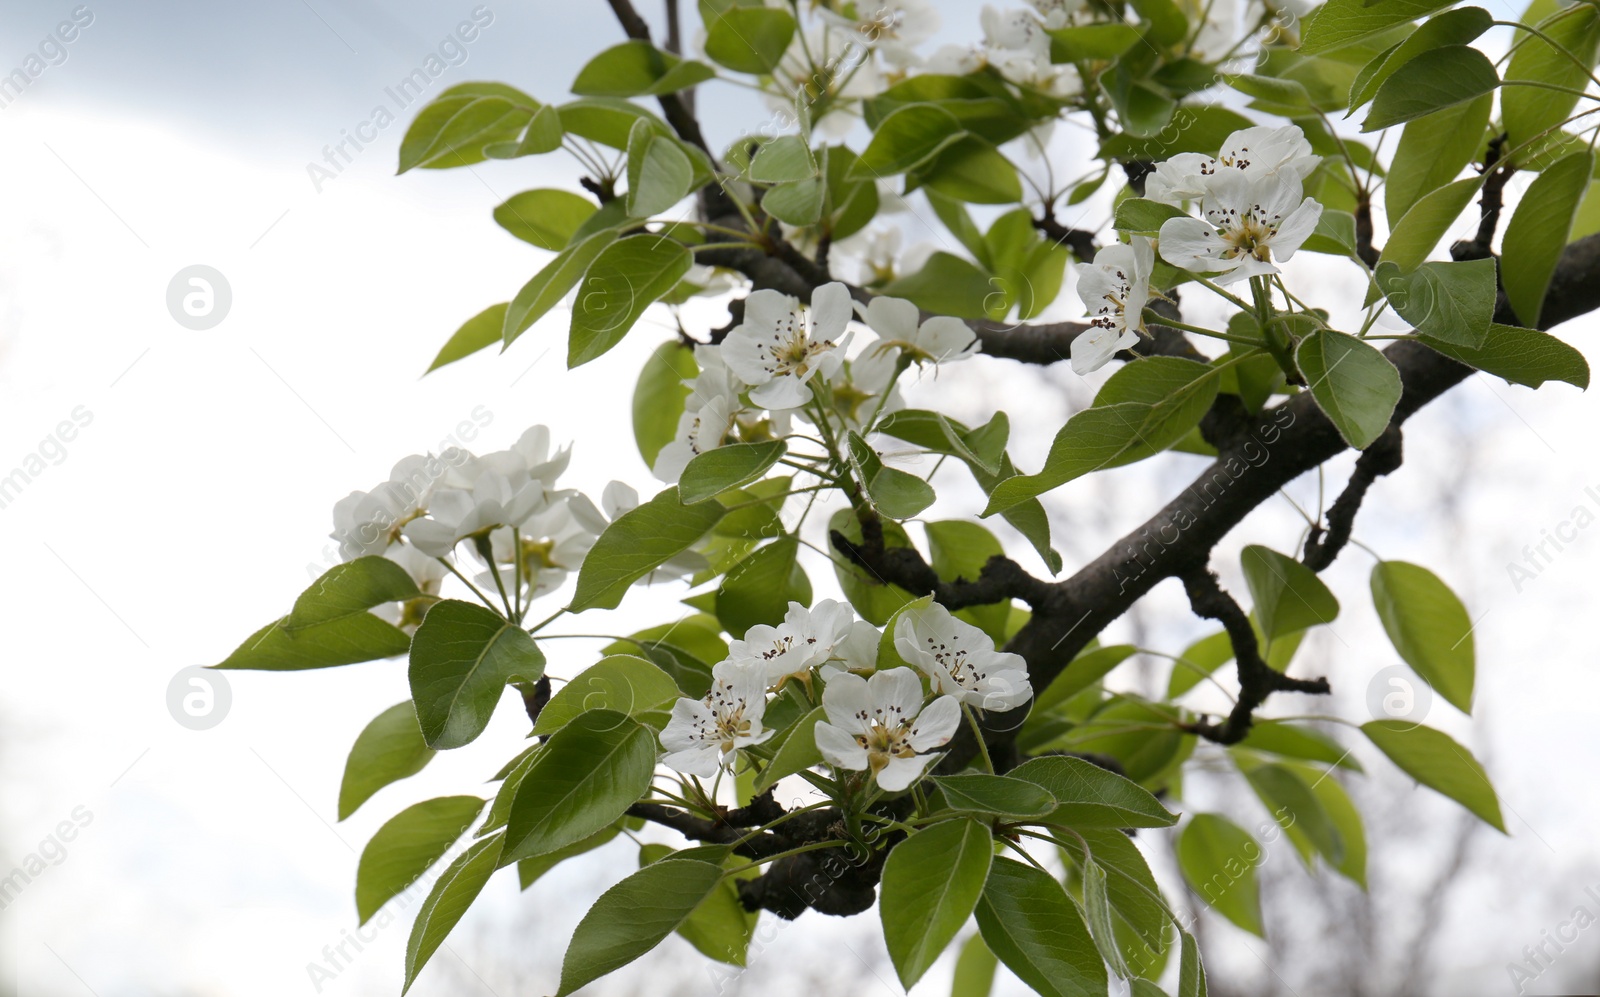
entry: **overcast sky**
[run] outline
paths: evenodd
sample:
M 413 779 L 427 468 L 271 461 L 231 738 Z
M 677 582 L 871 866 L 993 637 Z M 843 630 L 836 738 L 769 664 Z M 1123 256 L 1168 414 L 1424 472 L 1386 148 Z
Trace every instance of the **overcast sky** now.
M 419 378 L 438 346 L 465 318 L 513 293 L 548 256 L 498 230 L 488 212 L 514 191 L 573 182 L 566 165 L 550 158 L 392 176 L 408 111 L 318 186 L 306 170 L 388 101 L 385 91 L 436 53 L 452 62 L 429 93 L 468 79 L 500 79 L 557 100 L 587 57 L 620 37 L 600 0 L 484 5 L 492 19 L 468 45 L 441 47 L 477 5 L 366 0 L 286 0 L 270 4 L 91 2 L 71 43 L 48 42 L 74 4 L 0 2 L 0 75 L 38 55 L 46 68 L 0 111 L 0 466 L 41 469 L 0 511 L 5 693 L 0 710 L 0 877 L 71 823 L 72 840 L 49 846 L 53 862 L 0 915 L 0 975 L 22 995 L 310 994 L 306 966 L 356 926 L 351 893 L 358 851 L 382 821 L 416 799 L 474 790 L 520 747 L 526 723 L 509 697 L 485 736 L 336 824 L 336 796 L 345 750 L 370 717 L 408 695 L 401 661 L 289 676 L 230 672 L 231 711 L 213 730 L 188 731 L 167 713 L 167 684 L 182 667 L 213 663 L 291 602 L 323 555 L 333 501 L 383 478 L 397 457 L 438 446 L 479 410 L 491 416 L 472 448 L 501 449 L 536 421 L 577 442 L 572 481 L 595 492 L 612 477 L 652 487 L 632 444 L 626 401 L 641 358 L 668 333 L 656 315 L 602 361 L 562 374 L 563 316 L 553 314 L 509 350 Z M 1431 718 L 1488 758 L 1513 836 L 1490 843 L 1501 870 L 1534 887 L 1507 895 L 1509 879 L 1475 886 L 1479 908 L 1448 922 L 1461 972 L 1503 984 L 1505 963 L 1566 915 L 1600 874 L 1597 802 L 1581 790 L 1597 764 L 1593 624 L 1600 528 L 1580 531 L 1546 572 L 1516 591 L 1505 566 L 1584 506 L 1600 513 L 1592 401 L 1564 385 L 1534 393 L 1480 376 L 1412 423 L 1406 470 L 1376 487 L 1357 534 L 1384 556 L 1438 565 L 1479 620 L 1479 727 L 1438 703 Z M 413 993 L 549 991 L 571 925 L 629 855 L 625 848 L 522 895 L 502 876 L 458 931 Z M 1020 464 L 1038 466 L 1053 430 L 1091 391 L 1068 371 L 1024 372 L 978 359 L 914 389 L 924 400 L 986 416 L 1004 374 Z M 1070 568 L 1140 522 L 1201 468 L 1197 458 L 1178 456 L 1110 475 L 1099 505 L 1068 487 L 1053 502 Z M 1323 641 L 1359 721 L 1368 678 L 1394 662 L 1364 594 L 1371 558 L 1353 549 L 1328 574 L 1347 611 Z M 194 264 L 220 271 L 232 291 L 228 314 L 212 329 L 186 329 L 167 310 L 168 283 Z M 321 992 L 398 994 L 408 913 Z M 874 925 L 809 917 L 771 943 L 763 980 L 825 941 L 874 948 Z M 1218 552 L 1225 579 L 1238 584 L 1236 551 L 1247 542 L 1292 546 L 1300 523 L 1287 501 L 1261 511 Z M 1461 534 L 1440 534 L 1434 498 L 1461 461 L 1426 441 L 1449 430 L 1470 436 L 1473 474 L 1458 493 Z M 1350 270 L 1298 259 L 1294 274 L 1345 318 L 1361 292 Z M 1174 652 L 1201 630 L 1167 585 L 1155 599 L 1157 644 Z M 706 93 L 707 121 L 720 142 L 759 111 L 746 95 Z M 625 994 L 657 966 L 697 959 L 675 939 L 608 993 Z M 652 592 L 620 622 L 585 616 L 583 627 L 616 627 L 670 611 L 673 593 Z M 972 30 L 979 3 L 940 0 L 947 38 Z M 593 648 L 569 641 L 551 665 L 571 675 L 591 661 Z M 1566 964 L 1600 962 L 1600 931 L 1589 931 Z M 1589 355 L 1597 323 L 1585 318 L 1560 331 Z M 494 926 L 516 917 L 530 925 L 518 948 L 501 944 Z M 690 322 L 721 324 L 723 310 L 707 302 L 689 310 Z M 940 510 L 960 516 L 974 497 L 955 495 Z M 1314 475 L 1289 491 L 1314 506 Z M 1059 155 L 1083 157 L 1068 137 Z

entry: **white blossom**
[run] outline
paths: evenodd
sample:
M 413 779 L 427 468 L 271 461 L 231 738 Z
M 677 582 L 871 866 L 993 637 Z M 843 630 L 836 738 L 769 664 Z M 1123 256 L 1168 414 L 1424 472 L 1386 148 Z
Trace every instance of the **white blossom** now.
M 1006 711 L 1026 703 L 1032 694 L 1025 661 L 1018 654 L 997 651 L 991 638 L 980 629 L 955 617 L 936 602 L 904 612 L 895 626 L 895 646 L 900 655 L 929 676 L 936 691 L 954 696 L 964 703 L 987 710 Z
M 965 359 L 978 351 L 979 345 L 972 329 L 961 319 L 945 316 L 935 316 L 919 323 L 920 309 L 909 300 L 877 295 L 865 306 L 857 305 L 857 310 L 863 320 L 881 339 L 867 352 L 899 350 L 916 362 L 949 363 Z
M 871 771 L 879 787 L 892 792 L 908 789 L 935 757 L 926 753 L 947 744 L 960 723 L 960 708 L 954 696 L 940 696 L 925 708 L 922 679 L 910 668 L 892 668 L 865 678 L 849 673 L 838 674 L 825 686 L 822 699 L 827 720 L 817 722 L 814 735 L 821 754 L 832 766 L 855 771 Z
M 766 704 L 766 686 L 761 668 L 723 660 L 714 667 L 712 686 L 703 700 L 680 699 L 674 704 L 669 722 L 660 734 L 660 741 L 667 753 L 662 762 L 683 773 L 704 777 L 714 777 L 722 765 L 731 763 L 731 756 L 737 749 L 763 743 L 775 732 L 763 729 L 762 720 Z
M 448 555 L 462 539 L 485 535 L 498 526 L 517 526 L 548 505 L 549 496 L 543 481 L 530 477 L 518 484 L 499 471 L 480 466 L 469 488 L 439 488 L 430 499 L 426 518 L 411 519 L 403 528 L 404 536 L 425 553 L 436 557 Z
M 382 553 L 399 538 L 405 524 L 423 514 L 436 487 L 449 471 L 451 461 L 458 463 L 471 458 L 464 450 L 453 449 L 443 456 L 413 455 L 405 457 L 395 464 L 388 480 L 374 487 L 370 492 L 354 491 L 336 503 L 333 511 L 334 529 L 330 537 L 339 542 L 339 552 L 342 560 L 352 560 L 361 556 Z
M 853 42 L 878 52 L 890 66 L 899 67 L 914 65 L 919 61 L 914 49 L 938 31 L 940 24 L 939 12 L 929 0 L 889 0 L 883 3 L 872 0 L 852 0 L 846 6 L 848 13 L 824 7 L 818 11 L 821 18 L 847 32 Z M 869 17 L 862 15 L 871 10 Z
M 730 642 L 728 660 L 759 666 L 764 671 L 768 688 L 778 688 L 787 678 L 808 676 L 811 669 L 832 659 L 852 635 L 857 622 L 849 604 L 825 598 L 810 609 L 795 601 L 790 601 L 784 621 L 776 627 L 762 624 L 749 627 L 743 639 Z
M 803 407 L 813 397 L 808 383 L 819 371 L 826 380 L 842 365 L 845 330 L 851 316 L 850 294 L 844 283 L 832 282 L 814 290 L 809 315 L 802 312 L 796 299 L 771 290 L 756 290 L 745 299 L 744 321 L 727 336 L 721 347 L 726 366 L 750 387 L 749 398 L 753 404 L 776 411 Z
M 1099 369 L 1119 351 L 1132 347 L 1138 340 L 1138 331 L 1144 328 L 1142 313 L 1150 295 L 1149 281 L 1154 261 L 1154 250 L 1148 237 L 1133 236 L 1130 244 L 1118 243 L 1101 247 L 1091 263 L 1078 266 L 1077 290 L 1090 317 L 1089 328 L 1073 339 L 1070 349 L 1073 370 L 1080 375 Z
M 1256 126 L 1236 131 L 1228 136 L 1216 157 L 1193 153 L 1180 153 L 1159 164 L 1145 181 L 1145 198 L 1178 205 L 1185 200 L 1203 199 L 1210 193 L 1217 177 L 1238 174 L 1251 181 L 1259 181 L 1280 173 L 1290 174 L 1302 182 L 1321 162 L 1299 127 L 1289 124 L 1281 127 Z
M 1203 203 L 1202 218 L 1171 218 L 1162 224 L 1158 243 L 1163 259 L 1188 271 L 1217 273 L 1216 283 L 1223 284 L 1280 271 L 1274 262 L 1287 260 L 1315 230 L 1323 207 L 1311 198 L 1303 198 L 1300 180 L 1292 171 L 1280 171 L 1254 180 L 1241 172 L 1225 171 L 1212 177 Z

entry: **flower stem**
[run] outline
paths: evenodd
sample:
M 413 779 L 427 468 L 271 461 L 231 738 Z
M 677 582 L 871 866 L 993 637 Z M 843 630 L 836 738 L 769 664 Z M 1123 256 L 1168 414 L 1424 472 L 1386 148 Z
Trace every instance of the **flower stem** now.
M 962 709 L 968 721 L 975 738 L 984 769 L 987 773 L 994 774 L 995 770 L 980 726 L 975 712 L 969 704 L 963 702 Z

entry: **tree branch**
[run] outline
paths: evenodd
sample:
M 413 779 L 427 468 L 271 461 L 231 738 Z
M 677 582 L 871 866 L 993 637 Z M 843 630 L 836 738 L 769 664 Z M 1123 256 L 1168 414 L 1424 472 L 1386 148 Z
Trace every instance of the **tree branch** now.
M 914 547 L 889 547 L 885 544 L 882 522 L 874 516 L 862 520 L 863 543 L 855 544 L 837 530 L 830 532 L 831 542 L 846 558 L 869 573 L 882 584 L 896 585 L 916 596 L 933 595 L 936 602 L 953 611 L 971 606 L 1007 602 L 1014 598 L 1021 599 L 1037 610 L 1051 600 L 1052 584 L 1032 576 L 1013 560 L 1002 555 L 990 557 L 975 580 L 961 578 L 943 582 Z
M 1331 690 L 1325 678 L 1310 680 L 1293 679 L 1271 668 L 1262 658 L 1253 625 L 1240 605 L 1221 587 L 1215 574 L 1205 567 L 1184 572 L 1181 579 L 1195 614 L 1222 622 L 1232 644 L 1241 690 L 1234 708 L 1221 724 L 1198 723 L 1191 726 L 1191 732 L 1221 744 L 1234 744 L 1244 739 L 1253 725 L 1253 713 L 1274 692 L 1282 690 L 1326 695 Z
M 1391 424 L 1360 457 L 1344 489 L 1328 511 L 1326 532 L 1319 523 L 1313 526 L 1306 541 L 1301 563 L 1319 573 L 1331 564 L 1349 540 L 1355 516 L 1368 490 L 1378 477 L 1392 473 L 1400 467 L 1403 459 L 1401 428 Z

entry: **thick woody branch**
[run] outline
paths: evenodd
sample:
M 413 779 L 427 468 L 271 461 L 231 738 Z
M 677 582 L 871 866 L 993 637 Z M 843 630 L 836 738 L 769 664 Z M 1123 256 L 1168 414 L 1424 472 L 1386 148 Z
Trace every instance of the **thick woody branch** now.
M 1087 262 L 1092 260 L 1099 248 L 1093 232 L 1071 228 L 1062 224 L 1051 214 L 1047 213 L 1044 217 L 1033 221 L 1034 228 L 1056 243 L 1066 246 L 1076 259 L 1081 262 Z
M 1191 732 L 1221 744 L 1236 744 L 1248 734 L 1253 724 L 1253 714 L 1273 692 L 1286 691 L 1321 694 L 1331 691 L 1326 679 L 1304 680 L 1291 678 L 1270 667 L 1262 658 L 1254 629 L 1244 610 L 1219 584 L 1216 576 L 1206 567 L 1184 573 L 1182 580 L 1193 611 L 1198 615 L 1222 623 L 1232 644 L 1241 689 L 1237 702 L 1227 718 L 1220 724 L 1205 722 L 1192 725 Z
M 917 550 L 911 547 L 890 547 L 885 544 L 882 523 L 875 516 L 862 521 L 863 543 L 855 544 L 838 531 L 830 531 L 832 545 L 848 559 L 882 583 L 896 585 L 916 596 L 932 595 L 937 602 L 953 611 L 971 606 L 1007 602 L 1014 598 L 1021 599 L 1037 610 L 1051 599 L 1052 585 L 1032 576 L 1014 561 L 1002 555 L 995 555 L 988 560 L 976 579 L 958 578 L 952 581 L 942 581 Z

